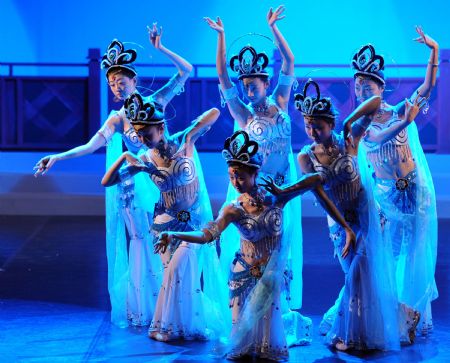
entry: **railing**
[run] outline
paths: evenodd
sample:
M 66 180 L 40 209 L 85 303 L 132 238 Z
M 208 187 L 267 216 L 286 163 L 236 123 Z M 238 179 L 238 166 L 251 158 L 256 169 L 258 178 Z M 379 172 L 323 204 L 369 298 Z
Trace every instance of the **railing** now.
M 63 150 L 86 142 L 98 129 L 101 123 L 100 81 L 103 74 L 99 67 L 100 49 L 89 49 L 87 63 L 0 63 L 0 70 L 4 75 L 0 76 L 0 150 Z M 430 101 L 430 110 L 427 115 L 420 114 L 416 120 L 424 149 L 429 152 L 450 153 L 450 144 L 447 139 L 450 132 L 450 50 L 441 50 L 440 57 L 439 77 Z M 214 64 L 196 64 L 194 68 L 193 75 L 186 84 L 184 93 L 174 99 L 167 109 L 170 130 L 175 131 L 187 126 L 191 120 L 208 108 L 220 106 Z M 315 77 L 325 94 L 331 97 L 342 114 L 346 115 L 353 109 L 356 103 L 353 94 L 349 88 L 352 80 L 347 77 Z M 232 132 L 233 122 L 228 110 L 224 108 L 220 119 L 206 137 L 199 139 L 199 150 L 220 150 L 224 137 Z M 387 89 L 394 88 L 395 92 L 385 94 L 387 103 L 396 103 L 409 96 L 423 82 L 423 77 L 388 78 Z M 49 67 L 56 69 L 66 67 L 83 69 L 87 76 L 28 76 L 17 75 L 16 69 L 20 68 Z M 302 119 L 291 103 L 290 112 L 292 119 L 292 138 L 293 148 L 299 150 L 306 141 Z M 139 85 L 144 94 L 149 89 L 156 90 L 167 81 L 169 74 L 163 77 L 140 76 Z M 296 64 L 297 74 L 303 69 L 348 69 L 348 65 L 312 64 Z M 173 66 L 169 64 L 137 64 L 140 74 L 157 69 L 172 70 Z M 279 55 L 274 54 L 272 66 L 275 84 L 281 64 Z M 390 68 L 414 69 L 421 68 L 425 69 L 425 64 L 412 64 L 410 65 L 395 65 Z M 122 106 L 113 103 L 112 96 L 108 91 L 108 108 L 113 109 Z

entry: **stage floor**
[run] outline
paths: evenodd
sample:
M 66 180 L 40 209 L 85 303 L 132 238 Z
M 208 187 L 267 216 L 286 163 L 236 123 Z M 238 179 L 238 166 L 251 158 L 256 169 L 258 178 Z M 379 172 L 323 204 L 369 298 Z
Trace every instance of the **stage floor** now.
M 223 347 L 213 342 L 189 342 L 179 341 L 166 344 L 153 341 L 147 338 L 145 329 L 132 328 L 120 329 L 110 324 L 106 266 L 104 217 L 0 216 L 0 362 L 198 362 L 223 361 Z M 313 342 L 310 346 L 290 348 L 290 362 L 446 362 L 450 362 L 450 246 L 447 239 L 450 234 L 450 219 L 439 220 L 439 234 L 440 238 L 436 276 L 440 296 L 433 304 L 434 332 L 427 338 L 418 337 L 416 343 L 397 352 L 364 354 L 351 354 L 332 351 L 325 346 L 317 332 L 321 314 L 333 303 L 343 282 L 343 276 L 337 262 L 333 258 L 324 218 L 304 218 L 304 267 L 303 314 L 312 318 L 314 322 Z

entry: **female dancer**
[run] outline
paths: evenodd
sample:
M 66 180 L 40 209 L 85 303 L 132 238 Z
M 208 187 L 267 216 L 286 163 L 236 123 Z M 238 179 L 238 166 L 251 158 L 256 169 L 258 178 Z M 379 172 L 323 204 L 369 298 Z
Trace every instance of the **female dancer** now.
M 158 258 L 152 254 L 146 237 L 149 226 L 149 215 L 153 212 L 148 208 L 154 204 L 155 187 L 149 183 L 147 178 L 143 177 L 129 180 L 107 191 L 106 196 L 107 249 L 108 263 L 108 286 L 112 308 L 111 317 L 112 322 L 120 326 L 134 325 L 139 326 L 149 325 L 153 314 L 161 279 L 161 266 Z M 120 111 L 112 113 L 97 133 L 85 144 L 65 152 L 46 156 L 37 162 L 35 167 L 36 175 L 44 175 L 57 161 L 78 157 L 92 153 L 107 144 L 107 165 L 111 164 L 122 152 L 122 139 L 129 151 L 138 152 L 142 146 L 122 107 Z M 113 39 L 102 59 L 102 67 L 106 69 L 106 76 L 111 90 L 118 101 L 124 101 L 127 96 L 136 91 L 137 73 L 133 65 L 137 55 L 136 51 L 131 49 L 126 50 L 120 41 Z M 166 85 L 154 93 L 150 98 L 155 100 L 165 107 L 175 95 L 179 93 L 193 67 L 185 60 L 165 47 L 161 42 L 162 29 L 158 32 L 156 22 L 152 28 L 148 28 L 150 43 L 159 51 L 168 57 L 177 68 L 177 72 Z M 126 227 L 130 238 L 129 254 L 127 252 Z
M 405 116 L 405 102 L 392 107 L 382 100 L 381 106 L 371 122 L 363 139 L 364 153 L 372 169 L 370 173 L 374 173 L 375 185 L 373 196 L 380 207 L 382 218 L 385 223 L 385 232 L 389 233 L 394 249 L 396 268 L 397 289 L 400 301 L 413 307 L 421 313 L 421 323 L 417 331 L 425 336 L 432 328 L 431 300 L 436 299 L 438 295 L 434 277 L 437 251 L 437 222 L 434 186 L 425 156 L 419 140 L 416 124 Z M 382 56 L 376 54 L 372 45 L 366 45 L 355 54 L 352 63 L 354 69 L 355 87 L 355 95 L 360 103 L 374 95 L 383 97 L 385 86 L 383 71 L 384 61 Z M 411 96 L 411 102 L 423 106 L 427 101 L 435 84 L 438 64 L 438 43 L 425 34 L 421 27 L 415 27 L 419 37 L 414 40 L 427 45 L 431 50 L 425 80 Z M 358 127 L 368 125 L 370 119 L 363 119 L 354 125 Z
M 240 247 L 231 266 L 229 284 L 233 327 L 231 335 L 231 349 L 226 358 L 238 359 L 248 355 L 275 360 L 288 358 L 287 341 L 283 329 L 283 321 L 280 302 L 280 295 L 283 283 L 283 273 L 287 260 L 289 242 L 284 235 L 285 228 L 283 208 L 289 200 L 315 187 L 320 181 L 320 177 L 316 172 L 281 190 L 271 178 L 263 179 L 265 189 L 273 193 L 273 197 L 265 194 L 265 191 L 257 187 L 258 172 L 262 164 L 262 160 L 258 152 L 258 143 L 250 139 L 246 131 L 236 131 L 225 143 L 222 153 L 227 162 L 230 181 L 239 194 L 236 200 L 226 203 L 216 220 L 205 225 L 203 229 L 191 232 L 171 231 L 161 232 L 155 251 L 164 251 L 179 239 L 192 243 L 203 244 L 216 240 L 230 224 L 234 224 L 240 233 Z M 328 210 L 341 224 L 347 233 L 347 251 L 355 240 L 354 234 L 329 200 L 326 199 Z
M 335 253 L 338 257 L 345 275 L 345 285 L 337 302 L 335 318 L 326 338 L 327 342 L 340 350 L 353 349 L 397 349 L 401 341 L 412 342 L 418 318 L 414 311 L 402 305 L 399 312 L 393 272 L 389 268 L 392 257 L 389 249 L 390 245 L 382 239 L 376 208 L 366 196 L 358 166 L 357 153 L 362 132 L 354 133 L 348 131 L 353 121 L 363 116 L 375 113 L 380 105 L 380 97 L 372 97 L 361 104 L 347 119 L 345 126 L 348 138 L 333 131 L 337 114 L 329 98 L 321 98 L 319 87 L 314 81 L 310 80 L 306 83 L 302 94 L 295 95 L 295 105 L 304 116 L 305 130 L 309 138 L 314 140 L 313 144 L 304 147 L 297 157 L 303 173 L 316 172 L 320 174 L 325 191 L 357 235 L 356 247 L 349 252 L 347 257 L 340 252 L 345 243 L 342 228 L 329 218 L 330 237 L 334 244 Z M 407 105 L 406 112 L 407 119 L 413 119 L 418 111 L 418 104 Z M 315 87 L 316 96 L 307 96 L 309 86 Z
M 289 183 L 297 179 L 296 169 L 291 146 L 291 121 L 287 112 L 292 84 L 295 80 L 294 73 L 294 57 L 287 42 L 278 28 L 277 22 L 283 18 L 284 7 L 280 6 L 274 10 L 270 9 L 267 15 L 267 21 L 283 60 L 277 84 L 271 96 L 266 93 L 270 84 L 268 72 L 265 68 L 268 64 L 268 57 L 263 53 L 258 53 L 253 47 L 249 46 L 242 48 L 238 55 L 232 57 L 230 63 L 231 69 L 236 72 L 244 90 L 244 94 L 250 104 L 245 104 L 239 96 L 237 88 L 231 81 L 227 69 L 224 25 L 219 17 L 215 22 L 209 18 L 205 18 L 208 25 L 218 33 L 218 40 L 216 65 L 220 83 L 221 93 L 227 104 L 230 112 L 240 128 L 246 131 L 252 140 L 259 142 L 259 151 L 262 157 L 262 165 L 259 175 L 272 177 L 278 185 Z M 292 309 L 300 309 L 302 304 L 302 270 L 303 262 L 302 253 L 301 210 L 300 197 L 287 204 L 285 218 L 286 232 L 296 240 L 290 247 L 289 262 L 286 271 L 286 297 Z M 237 249 L 237 230 L 231 226 L 222 237 L 226 242 L 221 251 L 221 263 L 224 268 L 229 266 Z M 296 322 L 292 325 L 298 328 L 298 344 L 308 343 L 312 321 L 296 313 L 293 317 Z M 235 199 L 237 194 L 230 184 L 228 191 L 227 202 Z M 288 306 L 284 300 L 283 311 L 288 312 Z
M 126 151 L 111 167 L 106 173 L 102 181 L 103 186 L 111 186 L 129 178 L 140 172 L 147 173 L 159 190 L 160 197 L 155 209 L 151 231 L 155 239 L 162 230 L 170 229 L 181 231 L 188 231 L 197 229 L 207 221 L 212 215 L 200 164 L 196 160 L 194 144 L 198 138 L 208 130 L 217 119 L 220 113 L 217 109 L 210 109 L 199 117 L 189 128 L 171 137 L 167 131 L 163 113 L 158 104 L 151 102 L 144 102 L 141 96 L 137 93 L 130 96 L 125 102 L 125 111 L 133 126 L 140 141 L 148 147 L 147 152 L 139 157 Z M 210 305 L 219 299 L 215 296 L 208 304 L 204 299 L 213 296 L 211 289 L 212 284 L 207 281 L 215 274 L 220 274 L 219 264 L 216 249 L 210 245 L 201 250 L 181 240 L 175 240 L 169 249 L 160 255 L 164 269 L 163 282 L 160 289 L 154 314 L 149 330 L 149 337 L 162 341 L 166 341 L 179 338 L 190 339 L 207 339 L 211 331 L 221 333 L 220 320 L 217 314 L 220 303 L 215 306 Z M 203 267 L 204 295 L 201 290 L 200 276 Z M 183 142 L 184 148 L 182 152 L 177 152 Z M 214 294 L 221 295 L 216 287 Z M 204 266 L 198 261 L 204 258 Z M 206 256 L 198 256 L 201 251 Z M 222 308 L 226 310 L 226 304 L 222 304 Z M 213 267 L 207 268 L 213 263 Z

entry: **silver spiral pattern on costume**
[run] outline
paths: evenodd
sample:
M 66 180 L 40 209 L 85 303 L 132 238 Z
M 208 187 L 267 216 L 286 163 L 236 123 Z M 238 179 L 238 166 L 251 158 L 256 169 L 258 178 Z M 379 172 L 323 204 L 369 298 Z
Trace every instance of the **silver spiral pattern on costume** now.
M 161 169 L 157 169 L 151 173 L 151 178 L 161 192 L 165 192 L 173 189 L 173 180 L 171 175 L 168 171 Z
M 239 227 L 240 228 L 238 228 L 240 232 L 246 240 L 253 241 L 260 239 L 258 238 L 257 238 L 259 230 L 257 220 L 254 219 L 250 217 L 245 217 L 247 218 L 243 218 L 238 221 Z
M 396 144 L 406 144 L 408 140 L 408 137 L 406 128 L 402 130 L 394 137 Z
M 277 116 L 276 122 L 280 136 L 278 137 L 285 138 L 290 138 L 292 130 L 291 129 L 291 121 L 288 115 L 284 113 L 279 113 L 278 118 Z
M 379 145 L 377 142 L 373 142 L 369 141 L 365 138 L 363 138 L 363 141 L 366 146 L 371 149 L 373 149 L 379 147 Z M 370 127 L 376 129 L 377 131 L 381 131 L 382 129 L 383 128 L 379 125 L 374 124 L 372 123 Z
M 247 125 L 246 129 L 251 139 L 252 139 L 258 142 L 266 140 L 271 139 L 273 130 L 272 129 L 272 124 L 267 119 L 256 117 Z
M 176 160 L 175 164 L 173 168 L 173 174 L 176 179 L 176 185 L 184 185 L 188 184 L 193 181 L 197 177 L 196 173 L 195 166 L 192 160 L 188 158 L 181 158 Z
M 138 148 L 142 146 L 141 142 L 140 142 L 137 134 L 134 129 L 134 128 L 131 127 L 131 128 L 127 130 L 124 134 L 125 136 L 129 141 L 132 145 Z
M 334 170 L 336 177 L 340 182 L 349 183 L 355 181 L 359 176 L 358 166 L 351 155 L 346 155 L 339 158 L 335 161 Z
M 281 234 L 282 230 L 282 210 L 279 208 L 273 208 L 268 211 L 264 216 L 264 225 L 265 229 L 269 236 L 277 236 Z

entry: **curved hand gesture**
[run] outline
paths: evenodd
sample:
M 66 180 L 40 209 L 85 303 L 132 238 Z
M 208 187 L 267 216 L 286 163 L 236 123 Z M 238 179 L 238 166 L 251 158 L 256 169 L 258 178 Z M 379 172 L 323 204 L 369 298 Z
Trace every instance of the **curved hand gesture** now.
M 419 35 L 420 36 L 412 40 L 426 45 L 430 48 L 433 49 L 437 49 L 438 47 L 438 43 L 428 35 L 424 33 L 422 26 L 416 26 L 415 29 L 416 31 Z
M 345 245 L 342 250 L 341 253 L 342 258 L 346 258 L 350 251 L 356 244 L 356 237 L 354 233 L 351 229 L 347 229 L 349 230 L 346 230 L 346 241 Z
M 204 19 L 206 22 L 210 27 L 211 28 L 215 30 L 219 33 L 224 33 L 224 26 L 222 20 L 221 21 L 220 17 L 217 17 L 216 21 L 215 21 L 208 17 L 204 17 Z
M 161 40 L 163 32 L 163 30 L 162 26 L 159 27 L 159 31 L 158 32 L 157 22 L 154 22 L 151 28 L 148 25 L 147 28 L 150 43 L 157 49 L 161 49 L 162 48 L 162 44 Z
M 411 123 L 415 118 L 419 112 L 421 108 L 427 104 L 427 98 L 417 96 L 412 103 L 407 99 L 405 99 L 405 120 L 409 123 Z
M 266 184 L 260 183 L 259 185 L 265 189 L 273 195 L 277 197 L 283 194 L 283 189 L 279 188 L 275 183 L 272 177 L 268 176 L 267 178 L 261 177 L 261 178 L 265 183 Z
M 285 15 L 280 15 L 285 11 L 285 7 L 284 5 L 280 5 L 274 11 L 272 7 L 269 10 L 267 14 L 267 18 L 268 24 L 271 28 L 278 20 L 285 18 Z
M 126 152 L 125 157 L 126 162 L 130 165 L 139 169 L 141 169 L 145 168 L 145 165 L 142 160 L 131 153 L 130 152 Z
M 37 177 L 37 176 L 46 174 L 48 171 L 54 164 L 59 159 L 54 155 L 49 155 L 40 159 L 36 164 L 33 169 L 35 172 L 34 176 Z
M 154 253 L 157 254 L 159 253 L 164 254 L 166 251 L 168 246 L 171 242 L 172 240 L 172 236 L 170 233 L 166 232 L 162 232 L 159 236 L 158 241 L 155 243 L 154 248 Z

